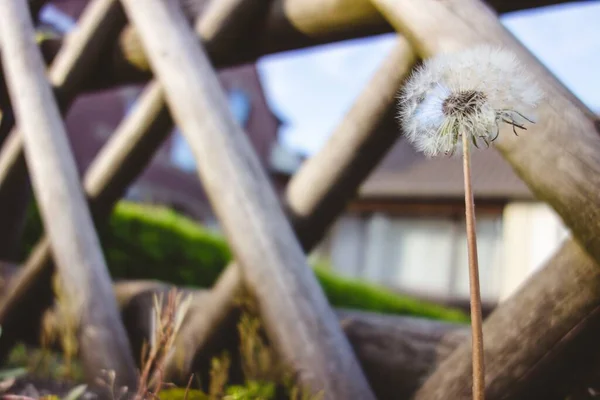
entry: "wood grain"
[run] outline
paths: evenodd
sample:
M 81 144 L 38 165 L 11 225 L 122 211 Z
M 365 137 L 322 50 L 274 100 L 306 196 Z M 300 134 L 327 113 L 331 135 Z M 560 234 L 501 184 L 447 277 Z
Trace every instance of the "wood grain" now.
M 93 6 L 82 16 L 81 23 L 75 34 L 71 34 L 65 42 L 65 48 L 61 50 L 50 70 L 52 84 L 55 88 L 55 93 L 59 96 L 61 109 L 66 112 L 74 96 L 82 90 L 81 82 L 94 74 L 94 67 L 101 58 L 102 51 L 107 49 L 110 42 L 117 38 L 119 31 L 125 24 L 125 17 L 117 1 L 92 2 Z M 3 118 L 0 124 L 0 144 L 7 142 L 0 154 L 0 220 L 5 221 L 5 227 L 0 234 L 0 254 L 14 259 L 24 224 L 26 211 L 31 199 L 31 191 L 26 169 L 21 139 L 14 128 L 14 121 L 11 110 L 5 108 L 8 106 L 4 100 L 4 93 L 0 91 L 0 106 L 6 113 L 6 120 Z M 35 18 L 46 1 L 42 0 L 29 1 L 30 12 Z
M 34 29 L 26 4 L 19 0 L 6 0 L 0 7 L 0 38 L 4 55 L 3 64 L 9 91 L 25 149 L 25 154 L 32 178 L 33 189 L 40 208 L 42 219 L 57 265 L 63 291 L 66 299 L 73 308 L 73 321 L 78 324 L 78 340 L 88 383 L 93 384 L 103 370 L 115 370 L 118 386 L 135 387 L 137 379 L 130 347 L 113 296 L 110 279 L 76 171 L 76 165 L 70 150 L 65 129 L 50 85 L 47 79 L 44 63 L 34 38 Z
M 116 39 L 120 30 L 125 24 L 125 17 L 119 4 L 116 0 L 90 2 L 90 6 L 82 16 L 80 23 L 70 36 L 50 67 L 49 74 L 62 114 L 66 113 L 75 97 L 81 90 L 83 82 L 95 74 L 95 67 L 109 47 L 110 42 Z M 20 236 L 30 198 L 30 188 L 23 150 L 22 138 L 12 122 L 6 128 L 12 129 L 0 151 L 0 220 L 6 221 L 5 229 L 0 234 L 0 253 L 10 254 L 9 251 L 14 251 Z M 30 7 L 41 7 L 41 1 L 30 2 Z M 9 247 L 3 251 L 2 247 Z
M 49 71 L 54 82 L 55 93 L 60 93 L 59 107 L 64 114 L 77 94 L 82 81 L 93 75 L 94 66 L 103 55 L 110 41 L 117 37 L 119 31 L 125 23 L 125 16 L 117 0 L 99 0 L 91 3 L 81 16 L 80 25 L 70 36 L 69 43 L 64 46 Z M 25 267 L 10 292 L 0 303 L 0 320 L 4 333 L 0 338 L 0 358 L 5 357 L 14 343 L 13 330 L 28 329 L 27 320 L 22 319 L 22 315 L 38 315 L 44 308 L 49 306 L 52 300 L 52 291 L 49 283 L 52 271 L 49 266 L 51 261 L 49 241 L 43 239 L 25 263 Z M 9 137 L 0 152 L 0 197 L 5 201 L 14 201 L 23 188 L 28 188 L 27 170 L 23 150 L 23 140 L 16 128 Z M 15 207 L 0 208 L 0 218 L 23 219 L 27 204 L 15 203 Z

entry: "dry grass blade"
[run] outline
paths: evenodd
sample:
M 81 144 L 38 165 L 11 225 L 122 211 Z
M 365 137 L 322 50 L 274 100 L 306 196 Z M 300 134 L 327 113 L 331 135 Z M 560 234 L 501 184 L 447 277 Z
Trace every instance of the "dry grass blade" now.
M 162 293 L 154 296 L 154 305 L 151 316 L 152 326 L 151 337 L 149 345 L 145 346 L 145 352 L 142 356 L 143 365 L 141 374 L 138 383 L 138 389 L 135 399 L 143 400 L 146 396 L 156 397 L 164 385 L 162 378 L 162 373 L 166 360 L 174 350 L 174 346 L 175 339 L 191 303 L 191 296 L 185 296 L 175 288 L 168 292 L 166 304 L 164 304 L 164 298 Z M 151 380 L 151 371 L 157 371 Z M 150 392 L 150 387 L 154 388 Z

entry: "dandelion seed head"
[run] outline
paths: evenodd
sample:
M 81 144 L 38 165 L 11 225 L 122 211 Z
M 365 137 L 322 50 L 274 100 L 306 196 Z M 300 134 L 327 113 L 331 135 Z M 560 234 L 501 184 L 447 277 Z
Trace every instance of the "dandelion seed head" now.
M 505 123 L 519 129 L 526 129 L 525 124 L 534 120 L 534 111 L 542 98 L 542 93 L 532 77 L 519 62 L 514 54 L 501 48 L 486 46 L 479 46 L 456 53 L 445 53 L 429 59 L 413 73 L 404 86 L 399 95 L 399 119 L 406 138 L 429 157 L 442 153 L 452 153 L 462 145 L 458 139 L 463 134 L 469 135 L 473 144 L 477 145 L 482 142 L 488 145 L 498 136 L 500 124 Z

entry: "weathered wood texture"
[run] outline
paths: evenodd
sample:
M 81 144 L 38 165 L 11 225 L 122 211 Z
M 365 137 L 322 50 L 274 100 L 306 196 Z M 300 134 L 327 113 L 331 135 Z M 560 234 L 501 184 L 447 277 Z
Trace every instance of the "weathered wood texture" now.
M 105 220 L 115 203 L 122 195 L 131 182 L 144 170 L 161 144 L 173 128 L 173 121 L 164 100 L 161 85 L 157 82 L 152 82 L 144 91 L 129 115 L 120 125 L 100 151 L 86 172 L 83 184 L 96 225 Z M 0 303 L 0 319 L 4 331 L 0 338 L 0 358 L 5 357 L 14 344 L 16 335 L 25 330 L 36 331 L 36 327 L 27 324 L 35 324 L 45 309 L 51 305 L 53 295 L 49 282 L 53 270 L 51 253 L 47 238 L 42 238 L 26 261 L 20 273 L 13 281 L 11 289 Z M 200 35 L 215 44 L 226 46 L 228 41 L 245 33 L 250 22 L 259 15 L 263 8 L 253 0 L 223 0 L 210 4 L 202 18 L 205 22 L 196 24 Z M 241 3 L 245 5 L 250 3 L 254 5 L 254 9 L 244 8 L 244 13 L 234 12 Z M 20 317 L 24 314 L 32 316 L 25 321 Z M 223 18 L 228 14 L 236 18 Z M 210 31 L 204 30 L 203 26 L 210 27 Z M 85 32 L 85 23 L 80 29 Z M 8 154 L 17 154 L 14 150 Z
M 154 86 L 143 92 L 141 98 L 126 119 L 121 124 L 98 154 L 86 172 L 83 184 L 95 224 L 100 224 L 107 218 L 110 211 L 129 185 L 143 170 L 150 161 L 172 126 L 172 121 L 164 103 L 160 87 Z M 28 323 L 33 323 L 44 310 L 51 305 L 53 296 L 50 280 L 53 270 L 53 259 L 48 238 L 44 235 L 36 245 L 17 276 L 13 279 L 11 288 L 0 302 L 0 318 L 4 333 L 0 338 L 0 357 L 5 357 L 14 344 L 16 335 L 11 334 L 28 328 Z M 24 313 L 33 317 L 26 321 L 21 318 Z
M 390 115 L 398 88 L 416 60 L 405 39 L 400 37 L 385 61 L 366 85 L 362 93 L 335 130 L 321 151 L 303 163 L 299 171 L 294 175 L 287 188 L 284 207 L 300 242 L 305 251 L 310 251 L 322 238 L 328 228 L 343 211 L 346 205 L 355 195 L 361 183 L 378 164 L 395 142 L 398 136 L 396 128 L 382 129 L 382 125 L 393 121 Z M 196 320 L 184 328 L 194 331 L 181 336 L 181 340 L 192 340 L 185 344 L 186 348 L 193 349 L 201 348 L 214 332 L 219 331 L 221 322 L 228 320 L 235 307 L 234 296 L 244 285 L 237 265 L 232 263 L 213 286 L 213 305 L 210 310 L 197 314 Z M 173 357 L 165 372 L 169 379 L 188 376 L 195 349 L 182 360 L 178 359 L 175 364 Z
M 0 147 L 14 125 L 14 116 L 3 74 L 0 70 Z M 48 0 L 28 0 L 29 9 L 32 20 L 37 22 L 41 10 L 47 1 Z M 1 48 L 0 50 L 0 56 L 1 54 Z
M 83 15 L 76 31 L 72 33 L 50 67 L 49 76 L 59 101 L 61 111 L 65 114 L 74 98 L 81 90 L 82 83 L 94 75 L 95 68 L 101 58 L 106 56 L 105 52 L 116 39 L 120 30 L 125 24 L 125 17 L 117 0 L 93 2 Z M 14 251 L 22 229 L 29 200 L 29 183 L 23 149 L 22 139 L 11 120 L 5 127 L 12 129 L 0 151 L 0 220 L 7 222 L 0 236 L 0 250 L 10 256 Z
M 257 29 L 239 42 L 239 51 L 215 54 L 211 59 L 216 67 L 223 67 L 253 61 L 262 55 L 379 34 L 393 32 L 392 27 L 367 0 L 275 0 L 264 23 L 264 29 Z M 95 81 L 91 81 L 88 90 L 109 87 L 130 82 L 150 79 L 151 73 L 147 59 L 141 49 L 139 39 L 132 28 L 126 28 L 116 45 L 111 57 L 104 59 Z M 554 4 L 565 3 L 575 0 L 529 0 L 525 1 L 505 0 L 490 0 L 490 4 L 500 13 Z M 60 46 L 60 40 L 49 40 L 46 47 L 49 60 Z M 178 0 L 183 2 L 202 3 L 207 0 Z M 203 7 L 187 7 L 190 13 Z M 207 49 L 217 49 L 206 42 Z M 189 14 L 188 18 L 193 19 L 194 15 Z
M 373 313 L 337 310 L 337 314 L 345 333 L 348 337 L 367 377 L 379 400 L 393 400 L 410 398 L 439 363 L 448 357 L 456 347 L 466 341 L 469 335 L 468 328 L 465 326 L 415 318 L 390 316 Z
M 575 242 L 569 241 L 562 248 L 541 270 L 528 279 L 517 293 L 497 307 L 484 324 L 487 399 L 564 399 L 576 383 L 586 379 L 600 361 L 600 352 L 595 345 L 600 329 L 600 268 Z M 437 369 L 418 392 L 415 399 L 470 399 L 471 371 L 471 352 L 469 344 L 463 344 L 446 360 Z
M 4 77 L 2 72 L 0 70 L 0 143 L 0 147 L 14 125 L 14 116 Z M 34 21 L 38 21 L 39 12 L 48 0 L 28 0 L 29 9 L 31 17 Z M 1 48 L 0 53 L 1 55 Z
M 66 111 L 78 92 L 77 87 L 84 80 L 92 75 L 94 67 L 103 55 L 108 43 L 116 38 L 120 29 L 125 23 L 125 17 L 119 3 L 114 0 L 102 0 L 91 3 L 82 16 L 79 27 L 71 35 L 69 40 L 56 58 L 49 72 L 51 80 L 60 96 L 59 106 Z M 4 333 L 0 338 L 0 358 L 4 357 L 14 342 L 12 332 L 16 325 L 23 323 L 21 316 L 24 312 L 30 315 L 35 315 L 35 310 L 47 307 L 52 297 L 49 281 L 52 272 L 50 268 L 44 270 L 44 274 L 39 274 L 39 269 L 32 269 L 31 264 L 39 267 L 50 261 L 50 245 L 45 239 L 26 263 L 29 268 L 25 268 L 19 279 L 15 280 L 14 290 L 0 303 L 0 321 Z M 23 142 L 18 130 L 14 129 L 0 152 L 0 197 L 4 202 L 14 198 L 20 188 L 27 187 L 27 170 L 23 150 Z M 0 218 L 12 219 L 17 214 L 24 213 L 26 204 L 16 204 L 17 208 L 0 208 Z M 16 236 L 16 231 L 10 233 Z M 23 219 L 20 215 L 17 219 Z
M 514 51 L 536 76 L 547 95 L 537 114 L 538 123 L 528 128 L 528 133 L 516 137 L 507 129 L 502 130 L 496 147 L 538 197 L 548 203 L 558 212 L 582 246 L 596 261 L 600 260 L 600 231 L 597 224 L 589 223 L 600 217 L 598 206 L 600 199 L 600 159 L 596 156 L 600 150 L 600 138 L 589 112 L 523 47 L 501 26 L 493 12 L 477 0 L 459 0 L 440 2 L 428 0 L 417 3 L 407 0 L 373 0 L 381 11 L 415 46 L 417 52 L 425 58 L 443 51 L 451 51 L 481 43 L 501 44 Z M 568 348 L 575 354 L 584 340 L 574 338 L 576 332 L 584 336 L 593 332 L 595 328 L 589 317 L 596 305 L 596 266 L 574 243 L 563 249 L 537 279 L 528 281 L 526 288 L 509 302 L 499 307 L 488 320 L 484 329 L 487 369 L 486 377 L 488 398 L 545 398 L 545 394 L 560 393 L 558 386 L 566 375 L 554 375 L 560 368 L 584 363 L 547 363 L 548 358 Z M 470 352 L 463 349 L 435 373 L 419 392 L 419 399 L 467 398 L 470 385 Z M 552 317 L 541 320 L 542 306 L 553 311 Z M 584 288 L 580 286 L 582 278 L 588 280 Z M 487 344 L 487 337 L 500 338 Z M 546 385 L 538 385 L 543 379 Z
M 88 382 L 93 385 L 102 370 L 115 370 L 118 386 L 136 387 L 135 365 L 125 331 L 118 312 L 105 262 L 76 171 L 76 165 L 70 150 L 60 113 L 46 75 L 45 66 L 34 38 L 35 34 L 27 5 L 19 0 L 6 0 L 0 7 L 0 38 L 4 55 L 3 64 L 9 92 L 22 138 L 35 196 L 38 201 L 43 222 L 57 263 L 62 289 L 67 300 L 73 307 L 73 317 L 78 325 L 78 340 L 82 350 L 82 358 Z
M 341 331 L 333 313 L 297 242 L 265 173 L 246 136 L 232 116 L 214 70 L 193 32 L 185 22 L 185 18 L 178 5 L 158 0 L 146 0 L 144 8 L 138 7 L 135 0 L 121 0 L 129 19 L 139 33 L 155 74 L 163 86 L 168 104 L 174 118 L 192 149 L 198 166 L 198 171 L 212 205 L 225 231 L 234 252 L 240 261 L 246 283 L 256 297 L 269 337 L 310 392 L 324 391 L 324 399 L 343 399 L 351 396 L 368 400 L 374 397 L 346 338 Z

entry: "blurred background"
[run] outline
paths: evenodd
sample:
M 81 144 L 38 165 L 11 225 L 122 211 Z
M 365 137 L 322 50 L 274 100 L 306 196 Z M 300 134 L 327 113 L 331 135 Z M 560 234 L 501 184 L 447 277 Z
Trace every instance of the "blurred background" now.
M 465 232 L 462 165 L 460 160 L 445 158 L 426 159 L 401 138 L 383 162 L 370 176 L 344 214 L 311 257 L 327 259 L 334 270 L 343 275 L 383 285 L 393 290 L 451 303 L 468 301 L 468 282 Z M 276 189 L 282 194 L 288 181 L 304 160 L 318 151 L 368 82 L 393 45 L 394 34 L 377 36 L 262 57 L 257 63 L 223 70 L 219 73 L 234 115 L 247 132 Z M 508 296 L 551 255 L 569 233 L 552 209 L 535 199 L 531 192 L 496 151 L 475 152 L 473 160 L 482 296 L 487 303 L 494 304 Z M 595 79 L 600 66 L 600 1 L 586 1 L 505 14 L 501 18 L 502 23 L 570 89 L 595 112 L 600 112 L 600 81 Z M 164 204 L 216 231 L 219 227 L 197 177 L 192 154 L 179 132 L 175 129 L 170 138 L 156 155 L 152 164 L 128 191 L 127 198 L 137 202 Z M 80 172 L 84 170 L 124 116 L 128 113 L 142 90 L 141 85 L 80 96 L 68 115 L 67 125 Z M 53 0 L 42 11 L 42 21 L 47 29 L 61 33 L 70 31 L 87 2 L 82 0 Z M 393 122 L 381 129 L 399 129 Z

